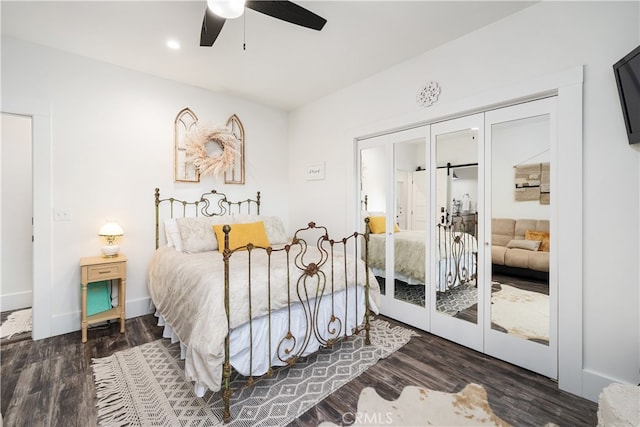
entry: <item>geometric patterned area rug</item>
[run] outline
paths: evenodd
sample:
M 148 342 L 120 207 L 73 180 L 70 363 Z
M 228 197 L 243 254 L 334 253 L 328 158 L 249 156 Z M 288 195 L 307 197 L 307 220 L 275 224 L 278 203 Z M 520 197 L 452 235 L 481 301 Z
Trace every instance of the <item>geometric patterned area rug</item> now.
M 362 389 L 358 402 L 357 410 L 354 416 L 347 420 L 351 426 L 378 425 L 393 426 L 416 426 L 420 425 L 449 426 L 495 426 L 506 427 L 510 425 L 494 414 L 488 402 L 486 391 L 482 386 L 471 383 L 458 393 L 447 393 L 414 386 L 405 387 L 396 401 L 388 401 L 379 396 L 374 388 L 369 387 Z M 331 422 L 320 423 L 319 427 L 332 427 L 336 425 Z
M 193 393 L 193 383 L 186 380 L 184 373 L 184 363 L 180 358 L 180 344 L 165 339 L 156 341 L 116 353 L 106 358 L 93 359 L 94 377 L 98 402 L 98 424 L 109 426 L 146 426 L 150 425 L 203 426 L 222 425 L 223 407 L 221 393 L 208 391 L 201 399 Z M 315 405 L 334 391 L 401 347 L 417 334 L 411 330 L 399 326 L 391 327 L 387 321 L 373 319 L 370 332 L 372 345 L 366 346 L 362 336 L 354 336 L 336 343 L 332 349 L 323 349 L 290 367 L 275 370 L 272 377 L 259 380 L 251 387 L 240 388 L 231 397 L 231 426 L 275 426 L 286 425 Z M 243 379 L 236 375 L 231 387 L 236 389 Z

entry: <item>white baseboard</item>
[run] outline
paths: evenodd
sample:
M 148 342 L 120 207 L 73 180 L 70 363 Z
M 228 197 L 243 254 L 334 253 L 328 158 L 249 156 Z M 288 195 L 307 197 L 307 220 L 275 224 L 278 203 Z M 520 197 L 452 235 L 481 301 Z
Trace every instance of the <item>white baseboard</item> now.
M 585 369 L 583 369 L 583 384 L 582 397 L 598 403 L 599 396 L 603 389 L 612 383 L 617 383 L 626 384 L 629 382 L 624 380 L 608 377 L 596 372 Z
M 52 336 L 60 335 L 71 332 L 78 331 L 81 329 L 81 311 L 68 313 L 58 315 L 54 315 L 52 321 Z M 142 316 L 148 314 L 153 313 L 153 309 L 151 307 L 151 301 L 149 297 L 136 300 L 131 300 L 126 302 L 126 319 Z
M 25 291 L 27 292 L 22 292 L 10 294 L 4 294 L 0 296 L 0 311 L 4 312 L 23 308 L 32 307 L 33 302 L 32 291 Z

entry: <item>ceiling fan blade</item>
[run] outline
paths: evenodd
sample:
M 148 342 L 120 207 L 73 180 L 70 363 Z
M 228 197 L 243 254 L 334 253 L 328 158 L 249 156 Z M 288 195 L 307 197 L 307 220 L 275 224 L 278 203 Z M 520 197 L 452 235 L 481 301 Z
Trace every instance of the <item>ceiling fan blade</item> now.
M 218 16 L 211 12 L 207 6 L 205 13 L 202 25 L 201 33 L 200 46 L 212 46 L 219 34 L 226 20 L 226 19 Z
M 319 31 L 323 28 L 327 21 L 323 18 L 308 10 L 290 1 L 281 0 L 277 1 L 250 0 L 245 3 L 246 7 L 275 18 L 294 24 Z

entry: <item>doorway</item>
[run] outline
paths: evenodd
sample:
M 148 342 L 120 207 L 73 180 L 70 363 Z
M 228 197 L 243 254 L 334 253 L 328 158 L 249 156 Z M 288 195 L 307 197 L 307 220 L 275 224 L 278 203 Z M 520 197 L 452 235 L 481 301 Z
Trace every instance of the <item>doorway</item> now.
M 2 242 L 0 247 L 2 294 L 1 299 L 2 341 L 27 338 L 31 337 L 33 290 L 33 213 L 32 118 L 26 115 L 10 114 L 2 112 L 1 180 L 0 178 L 2 198 L 1 205 L 1 228 Z

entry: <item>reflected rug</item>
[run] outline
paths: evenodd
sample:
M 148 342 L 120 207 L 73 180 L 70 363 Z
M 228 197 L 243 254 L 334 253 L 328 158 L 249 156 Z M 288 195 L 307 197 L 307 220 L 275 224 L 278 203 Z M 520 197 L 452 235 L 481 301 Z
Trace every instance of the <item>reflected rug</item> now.
M 478 299 L 478 295 L 477 288 L 473 282 L 459 285 L 437 294 L 436 305 L 437 310 L 439 311 L 453 316 L 477 303 Z
M 540 340 L 549 342 L 549 316 L 550 308 L 549 296 L 544 294 L 524 290 L 504 284 L 500 284 L 500 290 L 492 293 L 491 322 L 505 329 L 508 333 L 524 339 Z
M 497 426 L 506 427 L 510 425 L 495 415 L 488 402 L 486 391 L 482 386 L 473 383 L 467 385 L 463 390 L 457 393 L 447 393 L 414 386 L 405 387 L 396 401 L 389 401 L 384 399 L 371 387 L 364 388 L 360 394 L 356 413 L 343 415 L 343 423 L 353 426 L 369 426 L 373 425 L 396 426 Z M 326 421 L 318 427 L 332 427 L 337 425 Z
M 207 392 L 204 397 L 198 398 L 193 392 L 193 384 L 185 379 L 184 362 L 180 360 L 180 345 L 166 339 L 156 341 L 114 354 L 108 357 L 93 360 L 93 366 L 98 408 L 98 421 L 100 425 L 117 426 L 177 425 L 202 426 L 221 425 L 223 407 L 220 393 Z M 330 350 L 324 349 L 289 368 L 276 370 L 272 377 L 260 380 L 252 387 L 243 388 L 232 395 L 231 402 L 232 421 L 228 425 L 238 426 L 285 425 L 304 413 L 334 391 L 401 347 L 417 334 L 412 330 L 397 326 L 392 328 L 387 321 L 375 320 L 371 323 L 371 346 L 365 345 L 363 336 L 356 336 L 339 342 Z M 232 381 L 232 388 L 236 388 L 242 379 L 237 377 Z
M 10 314 L 7 319 L 0 327 L 0 338 L 5 338 L 10 339 L 14 335 L 26 332 L 30 332 L 32 329 L 32 308 L 19 310 Z

